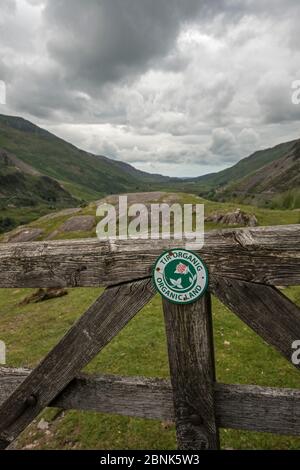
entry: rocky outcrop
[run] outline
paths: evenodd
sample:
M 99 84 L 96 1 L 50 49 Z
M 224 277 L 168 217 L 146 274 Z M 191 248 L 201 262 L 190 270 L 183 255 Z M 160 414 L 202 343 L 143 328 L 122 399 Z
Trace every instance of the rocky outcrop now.
M 9 233 L 6 237 L 5 236 L 3 241 L 5 241 L 11 243 L 28 242 L 37 240 L 44 232 L 44 230 L 39 228 L 33 228 L 25 227 L 23 228 L 19 228 L 10 234 Z
M 244 226 L 251 226 L 253 227 L 258 225 L 257 217 L 253 214 L 249 214 L 237 208 L 234 212 L 226 213 L 217 213 L 209 215 L 205 219 L 206 222 L 212 222 L 220 224 L 228 225 L 235 226 L 233 225 Z

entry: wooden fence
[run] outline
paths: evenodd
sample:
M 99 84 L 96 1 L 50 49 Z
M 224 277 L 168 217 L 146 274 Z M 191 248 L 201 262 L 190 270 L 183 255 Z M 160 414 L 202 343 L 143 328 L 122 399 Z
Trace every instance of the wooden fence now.
M 45 407 L 54 406 L 66 410 L 75 409 L 114 413 L 128 416 L 176 421 L 178 449 L 219 449 L 219 427 L 286 434 L 300 435 L 300 390 L 270 388 L 251 385 L 226 385 L 217 382 L 215 376 L 210 294 L 214 294 L 242 320 L 290 362 L 292 353 L 292 343 L 300 338 L 300 309 L 283 295 L 275 286 L 300 285 L 300 225 L 288 226 L 217 231 L 206 234 L 204 249 L 197 251 L 209 268 L 210 278 L 209 292 L 194 304 L 180 306 L 163 301 L 168 346 L 171 381 L 152 378 L 80 375 L 81 371 L 155 295 L 151 277 L 151 268 L 162 251 L 173 248 L 174 241 L 99 242 L 93 239 L 85 240 L 41 242 L 0 245 L 0 287 L 10 288 L 31 287 L 77 287 L 106 286 L 105 291 L 74 325 L 34 370 L 0 368 L 0 448 L 6 449 Z M 176 241 L 176 247 L 185 245 Z

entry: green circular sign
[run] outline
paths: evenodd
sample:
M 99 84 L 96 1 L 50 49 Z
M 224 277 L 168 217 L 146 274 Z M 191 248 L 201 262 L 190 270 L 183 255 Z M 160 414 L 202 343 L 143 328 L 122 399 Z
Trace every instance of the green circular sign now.
M 208 285 L 208 272 L 206 266 L 199 256 L 192 252 L 184 249 L 174 249 L 164 252 L 157 260 L 153 269 L 153 278 L 155 286 L 162 296 L 171 302 L 179 304 L 188 304 L 196 301 L 206 292 Z

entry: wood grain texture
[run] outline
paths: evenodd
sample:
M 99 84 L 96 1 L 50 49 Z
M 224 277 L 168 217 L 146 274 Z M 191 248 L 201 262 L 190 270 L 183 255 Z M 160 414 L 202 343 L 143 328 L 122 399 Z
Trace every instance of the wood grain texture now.
M 0 437 L 2 449 L 13 441 L 36 416 L 44 408 L 57 396 L 83 367 L 100 351 L 107 345 L 110 341 L 128 322 L 154 295 L 154 289 L 150 280 L 145 280 L 108 289 L 104 293 L 71 328 L 63 338 L 27 378 L 3 404 L 0 408 Z
M 66 410 L 73 409 L 106 413 L 111 413 L 128 416 L 152 419 L 167 420 L 173 420 L 173 409 L 172 392 L 170 382 L 164 379 L 137 377 L 127 377 L 107 375 L 100 376 L 94 375 L 80 374 L 65 388 L 49 406 L 56 407 Z M 0 403 L 7 399 L 12 392 L 21 384 L 31 371 L 24 369 L 10 369 L 0 368 Z
M 145 378 L 141 377 L 96 376 L 80 374 L 48 405 L 65 410 L 81 410 L 117 414 L 127 416 L 168 421 L 174 421 L 174 412 L 172 390 L 170 382 L 164 379 Z M 300 390 L 264 387 L 249 385 L 233 385 L 214 383 L 214 392 L 216 419 L 219 427 L 291 435 L 300 435 Z M 4 402 L 25 379 L 30 374 L 31 370 L 0 368 L 0 404 Z
M 300 390 L 263 387 L 252 385 L 238 385 L 216 384 L 215 389 L 216 413 L 218 425 L 223 428 L 227 428 L 261 432 L 268 432 L 283 435 L 300 435 Z
M 215 379 L 213 342 L 212 337 L 211 310 L 210 295 L 206 294 L 195 303 L 182 305 L 174 304 L 164 300 L 164 309 L 171 379 L 173 394 L 178 447 L 182 450 L 219 449 L 219 437 L 215 419 L 214 398 L 213 387 Z
M 71 287 L 106 286 L 150 277 L 153 264 L 161 252 L 174 247 L 174 240 L 139 240 L 100 242 L 96 239 L 71 240 L 9 244 L 0 244 L 0 287 Z M 292 226 L 262 227 L 206 232 L 204 247 L 200 250 L 194 249 L 207 263 L 212 280 L 216 275 L 273 285 L 300 285 L 300 225 L 290 225 Z M 176 246 L 185 247 L 186 241 L 176 241 Z
M 300 308 L 283 295 L 279 290 L 274 287 L 223 278 L 219 278 L 211 287 L 216 296 L 244 322 L 270 345 L 277 349 L 290 363 L 293 354 L 292 343 L 300 338 Z

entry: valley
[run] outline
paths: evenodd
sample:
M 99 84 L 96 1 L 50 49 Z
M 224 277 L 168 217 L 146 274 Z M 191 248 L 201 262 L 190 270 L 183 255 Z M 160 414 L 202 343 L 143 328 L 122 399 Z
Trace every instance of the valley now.
M 143 172 L 126 163 L 83 151 L 30 122 L 18 117 L 0 115 L 0 233 L 6 232 L 20 225 L 25 225 L 48 213 L 71 207 L 84 207 L 95 201 L 108 195 L 160 191 L 186 193 L 202 197 L 210 201 L 233 203 L 236 207 L 244 204 L 261 208 L 276 209 L 300 209 L 300 139 L 278 145 L 274 148 L 258 151 L 229 168 L 214 174 L 210 174 L 194 178 L 181 179 Z

